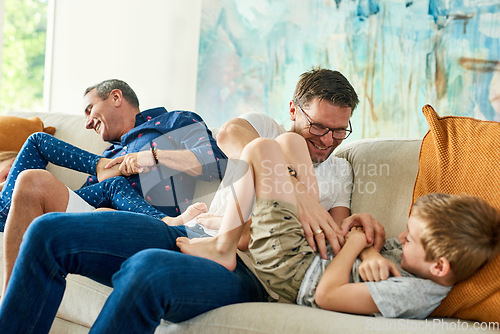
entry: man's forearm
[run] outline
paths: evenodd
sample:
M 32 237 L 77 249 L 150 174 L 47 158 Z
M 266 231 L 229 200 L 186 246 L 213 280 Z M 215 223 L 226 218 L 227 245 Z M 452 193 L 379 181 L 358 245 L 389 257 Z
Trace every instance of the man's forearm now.
M 192 176 L 198 176 L 202 173 L 203 167 L 194 153 L 188 150 L 158 150 L 157 152 L 158 160 L 159 164 L 166 166 L 170 168 L 184 172 Z

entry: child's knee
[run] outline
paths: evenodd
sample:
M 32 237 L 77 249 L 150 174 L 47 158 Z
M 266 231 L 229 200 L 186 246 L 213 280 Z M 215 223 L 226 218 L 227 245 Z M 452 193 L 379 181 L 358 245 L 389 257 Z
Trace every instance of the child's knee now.
M 276 140 L 282 147 L 297 148 L 301 146 L 301 145 L 305 145 L 305 139 L 300 135 L 294 132 L 287 132 L 280 135 L 276 138 Z
M 50 137 L 52 137 L 52 136 L 46 133 L 42 132 L 35 132 L 28 137 L 27 141 L 37 144 L 44 141 L 45 140 Z
M 100 182 L 102 184 L 109 187 L 112 187 L 116 189 L 121 189 L 130 187 L 130 183 L 129 182 L 125 177 L 121 176 L 117 176 L 112 178 L 106 179 Z
M 21 172 L 16 180 L 16 190 L 20 191 L 25 190 L 29 194 L 33 194 L 39 192 L 44 192 L 47 186 L 53 184 L 55 177 L 49 172 L 45 170 L 37 169 L 29 169 Z
M 270 156 L 275 156 L 276 152 L 281 150 L 280 145 L 274 139 L 264 138 L 257 138 L 252 141 L 246 145 L 241 155 L 247 157 L 253 156 L 259 159 Z

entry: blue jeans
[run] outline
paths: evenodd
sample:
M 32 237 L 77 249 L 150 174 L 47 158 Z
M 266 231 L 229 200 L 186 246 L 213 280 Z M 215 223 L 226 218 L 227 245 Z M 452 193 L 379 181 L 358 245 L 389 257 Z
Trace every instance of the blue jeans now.
M 18 155 L 10 171 L 5 184 L 0 194 L 0 231 L 4 230 L 5 223 L 10 207 L 13 190 L 18 176 L 22 171 L 30 169 L 45 169 L 49 162 L 57 165 L 88 174 L 95 175 L 97 163 L 101 157 L 76 147 L 45 133 L 35 133 L 28 138 Z M 148 203 L 139 195 L 124 177 L 116 177 L 80 189 L 75 192 L 93 207 L 109 207 L 116 209 L 143 213 L 159 219 L 164 218 L 165 214 L 157 210 Z
M 267 296 L 264 289 L 253 274 L 240 261 L 233 272 L 212 261 L 180 253 L 175 243 L 177 237 L 187 235 L 183 226 L 171 227 L 156 219 L 140 214 L 119 211 L 117 212 L 71 213 L 49 213 L 35 219 L 25 234 L 14 270 L 0 307 L 0 333 L 48 333 L 64 293 L 66 276 L 69 272 L 82 275 L 114 288 L 92 329 L 92 333 L 153 333 L 162 318 L 174 322 L 182 321 L 221 306 L 241 302 L 264 301 Z

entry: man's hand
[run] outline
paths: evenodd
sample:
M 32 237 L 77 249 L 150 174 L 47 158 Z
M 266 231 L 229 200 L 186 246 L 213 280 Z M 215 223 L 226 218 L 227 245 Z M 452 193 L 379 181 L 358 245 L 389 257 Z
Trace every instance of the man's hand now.
M 345 237 L 345 242 L 350 244 L 353 243 L 355 244 L 362 249 L 372 246 L 371 244 L 367 242 L 365 234 L 362 227 L 356 226 L 349 231 Z
M 339 252 L 344 242 L 344 236 L 340 228 L 329 213 L 309 194 L 305 192 L 297 196 L 298 218 L 302 225 L 306 239 L 308 243 L 315 252 L 318 248 L 320 254 L 323 259 L 327 259 L 327 251 L 325 238 L 330 243 L 335 254 Z
M 365 253 L 361 256 L 362 262 L 359 267 L 360 277 L 365 281 L 376 281 L 385 280 L 389 278 L 391 274 L 396 277 L 401 277 L 401 274 L 394 263 L 390 261 L 382 256 L 373 248 L 364 251 Z
M 383 246 L 385 242 L 385 230 L 383 226 L 375 219 L 369 214 L 365 213 L 361 213 L 352 215 L 343 220 L 341 225 L 342 231 L 342 235 L 346 235 L 350 231 L 353 226 L 362 226 L 365 233 L 367 242 L 374 245 L 375 249 L 379 252 Z
M 130 153 L 124 156 L 118 157 L 110 161 L 105 167 L 107 169 L 112 168 L 118 164 L 120 173 L 126 176 L 130 176 L 131 175 L 149 171 L 149 167 L 155 164 L 154 158 L 152 156 L 151 152 L 147 151 L 135 153 Z

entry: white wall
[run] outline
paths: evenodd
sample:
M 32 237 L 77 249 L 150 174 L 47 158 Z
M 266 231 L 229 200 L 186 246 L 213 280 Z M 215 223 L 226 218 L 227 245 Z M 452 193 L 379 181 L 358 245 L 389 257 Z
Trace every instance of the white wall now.
M 168 109 L 182 109 L 195 111 L 198 51 L 201 11 L 201 0 L 54 0 L 54 28 L 52 46 L 52 62 L 47 68 L 46 78 L 49 82 L 46 102 L 49 111 L 76 114 L 83 113 L 82 99 L 85 88 L 102 80 L 113 78 L 122 79 L 131 85 L 138 95 L 142 110 L 152 107 L 164 106 Z

